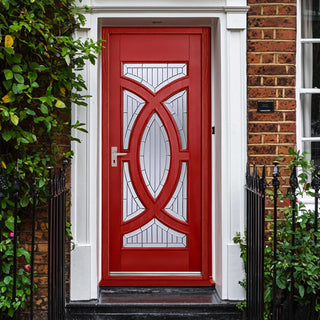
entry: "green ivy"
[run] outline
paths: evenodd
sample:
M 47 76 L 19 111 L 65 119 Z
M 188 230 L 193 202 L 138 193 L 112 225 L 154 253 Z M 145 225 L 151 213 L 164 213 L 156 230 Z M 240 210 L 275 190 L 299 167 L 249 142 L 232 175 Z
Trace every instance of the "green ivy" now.
M 19 208 L 26 208 L 32 204 L 31 191 L 31 182 L 35 179 L 40 202 L 46 200 L 46 191 L 48 176 L 47 166 L 53 166 L 63 158 L 68 158 L 73 155 L 68 146 L 73 139 L 71 129 L 84 130 L 81 123 L 70 124 L 71 105 L 86 106 L 85 82 L 80 72 L 88 61 L 94 64 L 101 49 L 101 42 L 96 43 L 91 40 L 73 39 L 74 30 L 86 22 L 81 9 L 75 6 L 75 0 L 0 0 L 0 166 L 2 173 L 9 177 L 16 175 L 20 182 L 20 197 Z M 11 296 L 12 272 L 12 240 L 9 235 L 13 230 L 12 222 L 14 204 L 8 193 L 1 203 L 2 209 L 0 216 L 3 228 L 0 251 L 3 261 L 2 272 L 4 276 L 0 280 L 0 309 L 10 316 L 21 307 L 24 307 L 29 288 L 28 271 L 19 269 L 17 283 L 17 300 L 12 302 Z M 25 263 L 29 264 L 29 258 L 24 248 L 18 248 L 18 254 L 24 257 Z M 11 187 L 9 179 L 9 191 Z

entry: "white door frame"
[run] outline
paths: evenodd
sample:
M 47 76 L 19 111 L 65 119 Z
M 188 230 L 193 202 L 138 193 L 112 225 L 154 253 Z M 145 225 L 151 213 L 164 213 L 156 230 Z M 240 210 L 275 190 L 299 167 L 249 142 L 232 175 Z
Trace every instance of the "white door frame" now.
M 102 26 L 210 26 L 212 31 L 212 126 L 215 126 L 215 133 L 212 137 L 212 251 L 213 279 L 216 283 L 217 290 L 222 299 L 236 300 L 244 298 L 244 292 L 237 282 L 244 277 L 240 256 L 239 247 L 233 243 L 232 239 L 239 230 L 243 235 L 245 224 L 245 206 L 244 195 L 245 171 L 247 156 L 246 61 L 246 37 L 247 11 L 246 0 L 197 0 L 195 5 L 195 0 L 149 0 L 147 4 L 141 0 L 113 0 L 107 1 L 97 0 L 87 4 L 93 9 L 87 16 L 87 25 L 77 32 L 76 36 L 82 38 L 100 39 Z M 98 284 L 100 279 L 101 247 L 101 140 L 101 65 L 99 61 L 96 65 L 87 65 L 82 74 L 87 83 L 88 107 L 74 107 L 72 113 L 72 119 L 85 123 L 88 133 L 76 132 L 73 135 L 81 140 L 82 144 L 74 143 L 72 147 L 75 153 L 72 163 L 71 182 L 71 219 L 75 248 L 71 253 L 71 265 L 70 296 L 72 301 L 96 299 L 98 295 Z

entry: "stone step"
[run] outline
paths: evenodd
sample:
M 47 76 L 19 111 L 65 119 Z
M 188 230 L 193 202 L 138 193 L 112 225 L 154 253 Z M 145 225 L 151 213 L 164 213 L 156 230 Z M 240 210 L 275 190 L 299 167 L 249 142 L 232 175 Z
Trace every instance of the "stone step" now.
M 66 319 L 69 320 L 127 320 L 169 320 L 173 319 L 196 320 L 239 320 L 243 319 L 243 315 L 238 309 L 235 302 L 221 300 L 213 287 L 190 287 L 186 288 L 176 287 L 158 287 L 138 288 L 110 287 L 101 289 L 99 299 L 95 301 L 83 302 L 72 302 L 67 304 L 66 309 Z

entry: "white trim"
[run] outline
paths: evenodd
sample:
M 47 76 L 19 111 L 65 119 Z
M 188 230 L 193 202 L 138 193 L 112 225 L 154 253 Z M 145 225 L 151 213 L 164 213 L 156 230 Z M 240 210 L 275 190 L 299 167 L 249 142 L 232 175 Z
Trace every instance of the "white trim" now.
M 174 0 L 170 1 L 150 0 L 147 5 L 141 4 L 142 0 L 129 0 L 109 1 L 103 6 L 93 6 L 103 1 L 88 3 L 93 9 L 87 16 L 87 25 L 79 34 L 83 37 L 88 37 L 97 40 L 100 36 L 102 26 L 210 26 L 212 30 L 212 107 L 212 124 L 216 126 L 216 135 L 212 137 L 213 147 L 212 175 L 213 205 L 213 276 L 219 293 L 222 299 L 240 299 L 244 297 L 244 292 L 237 282 L 243 278 L 238 246 L 233 244 L 232 239 L 236 231 L 244 231 L 244 178 L 246 159 L 246 15 L 248 8 L 245 0 L 217 0 L 215 5 L 211 7 L 211 0 L 200 0 L 196 2 L 189 0 Z M 76 248 L 71 254 L 71 300 L 88 300 L 97 298 L 100 275 L 101 211 L 101 127 L 101 81 L 100 62 L 96 65 L 88 65 L 85 74 L 88 83 L 89 105 L 81 111 L 75 107 L 72 114 L 73 121 L 80 117 L 87 123 L 88 134 L 81 137 L 83 144 L 75 146 L 75 154 L 72 170 L 72 204 L 71 211 L 72 227 Z M 121 5 L 130 2 L 131 6 Z
M 301 38 L 300 41 L 302 43 L 320 43 L 320 38 Z
M 316 142 L 320 141 L 320 137 L 301 137 L 301 141 L 307 141 Z
M 307 93 L 314 94 L 320 94 L 320 89 L 314 88 L 303 88 L 299 87 L 301 88 L 297 88 L 298 93 L 300 90 L 300 94 L 309 94 Z M 300 65 L 300 71 L 302 68 Z M 301 62 L 299 63 L 301 64 Z M 301 77 L 301 74 L 300 75 Z
M 301 4 L 299 0 L 297 2 L 297 17 L 296 22 L 297 26 L 296 37 L 296 140 L 297 150 L 302 150 L 303 144 L 301 138 L 303 134 L 303 130 L 302 123 L 303 121 L 301 103 L 301 93 L 311 93 L 313 89 L 308 89 L 304 92 L 305 91 L 301 88 L 302 84 L 302 80 L 301 77 L 302 73 L 301 50 Z

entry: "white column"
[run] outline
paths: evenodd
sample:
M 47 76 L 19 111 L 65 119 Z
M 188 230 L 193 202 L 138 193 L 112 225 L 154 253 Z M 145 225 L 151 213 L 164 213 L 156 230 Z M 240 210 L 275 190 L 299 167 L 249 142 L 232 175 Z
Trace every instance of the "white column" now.
M 220 216 L 217 221 L 215 227 L 217 238 L 216 248 L 221 254 L 221 259 L 216 258 L 217 284 L 218 291 L 222 299 L 236 300 L 244 298 L 244 291 L 237 282 L 245 277 L 242 266 L 242 262 L 240 255 L 239 247 L 233 243 L 233 238 L 237 232 L 244 232 L 245 207 L 244 200 L 245 169 L 246 165 L 247 151 L 246 139 L 247 135 L 246 96 L 246 12 L 228 12 L 226 18 L 226 30 L 222 30 L 226 40 L 222 45 L 221 63 L 222 67 L 222 74 L 221 78 L 222 84 L 221 115 L 221 159 L 218 159 L 221 165 L 220 170 L 221 191 Z
M 88 63 L 85 68 L 81 73 L 86 80 L 87 90 L 86 94 L 91 95 L 87 100 L 88 107 L 74 106 L 72 110 L 72 123 L 78 121 L 86 124 L 85 128 L 89 133 L 85 133 L 75 130 L 73 136 L 80 139 L 82 143 L 72 142 L 72 148 L 74 151 L 74 157 L 72 161 L 71 215 L 72 233 L 74 240 L 75 248 L 71 253 L 70 296 L 71 300 L 87 300 L 97 298 L 98 287 L 99 265 L 99 233 L 97 227 L 99 223 L 99 189 L 100 185 L 99 174 L 99 145 L 100 141 L 99 104 L 99 91 L 98 87 L 99 63 L 92 65 Z M 90 38 L 97 41 L 97 23 L 90 23 L 92 28 L 79 30 L 75 36 L 84 39 Z

